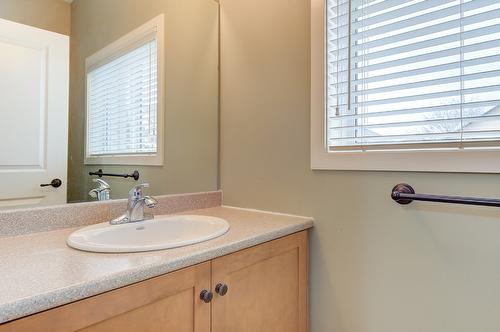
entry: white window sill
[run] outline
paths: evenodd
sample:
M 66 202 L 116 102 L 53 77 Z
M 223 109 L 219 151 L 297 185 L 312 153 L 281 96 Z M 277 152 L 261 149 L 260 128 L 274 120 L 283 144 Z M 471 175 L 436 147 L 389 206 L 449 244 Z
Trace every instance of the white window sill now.
M 315 151 L 313 146 L 311 152 L 311 168 L 315 170 L 351 170 L 374 171 L 404 171 L 427 172 L 452 172 L 475 173 L 500 173 L 500 150 L 448 150 L 404 151 L 375 151 L 353 152 L 337 152 Z
M 153 155 L 126 155 L 104 156 L 89 156 L 85 157 L 84 164 L 87 165 L 132 165 L 155 166 L 163 166 L 163 156 L 160 154 L 155 154 Z

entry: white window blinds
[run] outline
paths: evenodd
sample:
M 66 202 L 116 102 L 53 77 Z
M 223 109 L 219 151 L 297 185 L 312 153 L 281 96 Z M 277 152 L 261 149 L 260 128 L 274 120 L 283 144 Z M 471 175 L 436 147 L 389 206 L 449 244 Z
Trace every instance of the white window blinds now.
M 369 150 L 397 148 L 432 148 L 436 147 L 461 148 L 493 145 L 499 147 L 500 135 L 500 0 L 326 0 L 326 71 L 327 143 L 329 151 L 346 150 Z
M 157 153 L 157 41 L 149 39 L 108 62 L 92 68 L 87 75 L 87 153 L 91 156 L 143 154 Z

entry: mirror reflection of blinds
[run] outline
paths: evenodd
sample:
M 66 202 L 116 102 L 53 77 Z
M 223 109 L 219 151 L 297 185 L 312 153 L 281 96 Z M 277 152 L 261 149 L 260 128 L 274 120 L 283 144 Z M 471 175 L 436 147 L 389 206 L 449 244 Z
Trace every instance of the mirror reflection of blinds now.
M 94 156 L 108 155 L 150 154 L 157 153 L 157 47 L 156 40 L 151 40 L 90 71 L 87 75 L 87 107 L 88 117 L 87 122 L 88 128 L 87 141 L 89 154 Z
M 499 146 L 500 136 L 500 0 L 326 0 L 326 65 L 327 144 L 330 151 L 343 150 L 361 150 L 431 148 L 451 148 Z

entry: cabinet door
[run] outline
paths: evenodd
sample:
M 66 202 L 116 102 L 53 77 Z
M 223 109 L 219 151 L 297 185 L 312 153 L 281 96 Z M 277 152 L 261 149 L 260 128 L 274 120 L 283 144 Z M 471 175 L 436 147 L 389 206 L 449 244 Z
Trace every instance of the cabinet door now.
M 213 260 L 212 265 L 212 289 L 216 290 L 216 285 L 220 283 L 227 286 L 227 293 L 223 296 L 214 293 L 214 298 L 212 302 L 212 332 L 304 332 L 308 330 L 307 315 L 307 232 L 303 231 L 289 236 L 260 245 Z
M 204 289 L 210 290 L 210 263 L 207 262 L 145 281 L 70 304 L 5 324 L 0 326 L 0 332 L 9 331 L 21 332 L 28 331 L 46 331 L 55 332 L 62 331 L 111 332 L 115 331 L 126 332 L 155 331 L 184 332 L 210 332 L 210 305 L 200 300 L 199 294 Z

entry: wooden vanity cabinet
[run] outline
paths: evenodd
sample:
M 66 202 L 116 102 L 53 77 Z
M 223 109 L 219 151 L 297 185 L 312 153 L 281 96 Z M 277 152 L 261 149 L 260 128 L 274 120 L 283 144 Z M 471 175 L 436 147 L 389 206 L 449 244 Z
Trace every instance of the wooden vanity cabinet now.
M 308 328 L 307 317 L 307 231 L 303 231 L 203 263 L 79 301 L 0 325 L 0 332 L 11 331 L 19 332 L 30 331 L 50 332 L 69 331 L 102 332 L 139 332 L 143 331 L 154 332 L 188 332 L 306 332 Z M 200 296 L 203 291 L 205 302 Z

